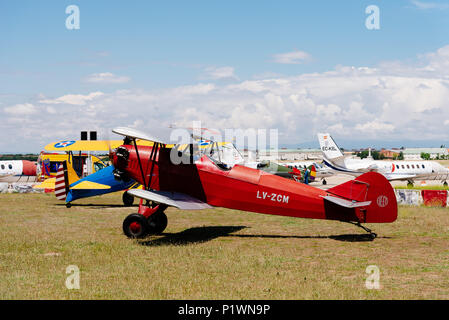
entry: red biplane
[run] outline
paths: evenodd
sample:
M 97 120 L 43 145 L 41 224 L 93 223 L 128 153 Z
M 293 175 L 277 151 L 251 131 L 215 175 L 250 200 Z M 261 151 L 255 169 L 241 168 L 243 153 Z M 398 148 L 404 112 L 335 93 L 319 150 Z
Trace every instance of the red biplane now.
M 207 154 L 202 154 L 194 140 L 186 144 L 178 144 L 171 148 L 165 147 L 170 142 L 149 136 L 144 133 L 128 128 L 117 128 L 112 131 L 125 137 L 123 144 L 109 154 L 114 167 L 114 176 L 120 180 L 134 179 L 144 186 L 143 190 L 136 189 L 128 191 L 131 195 L 142 199 L 138 213 L 131 214 L 123 221 L 123 231 L 129 238 L 143 238 L 151 234 L 161 234 L 167 226 L 167 218 L 163 210 L 170 206 L 183 210 L 196 210 L 220 207 L 267 214 L 304 218 L 337 220 L 354 224 L 362 228 L 375 238 L 376 234 L 361 224 L 366 223 L 391 223 L 397 219 L 397 202 L 392 187 L 385 177 L 375 172 L 368 172 L 354 179 L 327 190 L 320 189 L 255 169 L 239 165 L 230 167 Z M 153 146 L 137 146 L 136 139 L 154 141 Z

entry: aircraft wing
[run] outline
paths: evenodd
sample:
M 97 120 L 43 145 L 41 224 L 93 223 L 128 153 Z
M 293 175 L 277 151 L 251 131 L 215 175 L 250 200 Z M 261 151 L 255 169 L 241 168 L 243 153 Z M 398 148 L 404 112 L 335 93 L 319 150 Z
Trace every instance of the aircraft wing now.
M 73 189 L 78 190 L 94 190 L 107 189 L 111 189 L 111 186 L 94 182 L 90 181 L 81 181 L 81 182 L 77 184 L 70 188 L 73 190 Z
M 134 189 L 126 191 L 131 195 L 147 200 L 168 205 L 184 210 L 197 210 L 214 208 L 208 204 L 201 201 L 196 198 L 190 196 L 182 193 L 165 191 L 151 191 L 145 190 Z
M 72 151 L 80 151 L 84 152 L 91 151 L 109 151 L 109 148 L 114 149 L 118 147 L 123 144 L 123 140 L 110 140 L 112 141 L 104 140 L 97 140 L 93 141 L 87 140 L 64 140 L 66 141 L 53 142 L 45 146 L 45 150 L 50 151 L 57 151 L 61 152 Z M 138 140 L 136 144 L 141 145 L 151 146 L 154 144 L 150 141 Z
M 55 178 L 48 178 L 42 182 L 33 186 L 34 189 L 55 189 Z
M 123 127 L 119 127 L 114 129 L 113 128 L 112 132 L 126 137 L 144 140 L 163 144 L 170 144 L 170 142 L 160 138 L 159 137 L 151 136 L 145 133 L 138 130 L 131 128 Z

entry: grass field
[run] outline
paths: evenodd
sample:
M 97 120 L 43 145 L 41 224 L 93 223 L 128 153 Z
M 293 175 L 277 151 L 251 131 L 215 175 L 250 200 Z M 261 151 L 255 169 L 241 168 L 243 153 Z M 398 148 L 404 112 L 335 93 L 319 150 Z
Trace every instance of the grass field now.
M 121 229 L 123 219 L 138 208 L 122 208 L 120 195 L 115 194 L 83 200 L 68 209 L 51 195 L 39 194 L 2 194 L 0 198 L 0 299 L 449 299 L 449 208 L 400 207 L 398 220 L 392 224 L 369 225 L 380 237 L 370 242 L 362 230 L 351 225 L 338 222 L 299 219 L 256 214 L 223 209 L 183 212 L 173 209 L 167 209 L 169 224 L 164 234 L 139 241 L 126 239 Z M 376 265 L 380 270 L 380 290 L 370 290 L 365 287 L 368 265 Z M 76 265 L 80 270 L 80 289 L 66 289 L 66 267 Z

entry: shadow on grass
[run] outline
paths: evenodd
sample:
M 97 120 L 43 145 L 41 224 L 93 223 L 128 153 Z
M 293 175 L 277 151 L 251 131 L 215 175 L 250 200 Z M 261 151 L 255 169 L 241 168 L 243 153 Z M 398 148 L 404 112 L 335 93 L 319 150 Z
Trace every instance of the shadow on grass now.
M 87 204 L 75 203 L 71 203 L 71 207 L 92 207 L 96 209 L 111 208 L 131 208 L 135 207 L 138 208 L 139 206 L 140 205 L 125 206 L 122 204 Z M 62 204 L 55 204 L 55 206 L 62 207 L 66 207 L 66 204 L 64 203 L 60 203 Z
M 339 241 L 350 242 L 361 242 L 372 241 L 375 239 L 369 234 L 344 234 L 346 235 L 341 235 L 319 236 L 298 236 L 294 235 L 290 236 L 280 235 L 231 235 L 232 237 L 251 238 L 269 238 L 274 239 L 278 238 L 305 239 L 330 239 Z M 387 239 L 390 237 L 376 237 L 381 238 Z
M 141 245 L 150 246 L 173 245 L 187 245 L 197 243 L 206 242 L 214 239 L 220 237 L 224 237 L 229 236 L 230 233 L 238 231 L 247 227 L 243 226 L 206 226 L 204 227 L 197 227 L 188 229 L 178 233 L 163 233 L 161 238 L 139 242 Z
M 275 239 L 279 238 L 292 239 L 330 239 L 338 241 L 351 242 L 365 242 L 374 240 L 370 234 L 349 234 L 341 235 L 319 236 L 308 236 L 286 235 L 266 235 L 244 234 L 232 234 L 232 233 L 248 227 L 242 226 L 206 226 L 204 227 L 197 227 L 188 229 L 178 233 L 163 233 L 161 237 L 144 241 L 140 241 L 139 244 L 146 246 L 180 245 L 186 245 L 205 242 L 221 237 L 253 238 L 260 238 Z M 380 238 L 389 238 L 387 237 L 377 237 Z

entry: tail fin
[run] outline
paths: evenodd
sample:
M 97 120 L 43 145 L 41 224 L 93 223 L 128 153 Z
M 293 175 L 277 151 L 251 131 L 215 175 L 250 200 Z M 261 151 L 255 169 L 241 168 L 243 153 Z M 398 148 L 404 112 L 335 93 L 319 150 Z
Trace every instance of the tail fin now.
M 351 221 L 363 223 L 385 223 L 394 222 L 397 218 L 397 203 L 395 194 L 391 185 L 387 179 L 381 174 L 374 172 L 368 172 L 352 180 L 327 190 L 329 194 L 325 199 L 325 206 L 326 218 L 331 219 L 345 221 Z
M 71 164 L 69 164 L 65 161 L 61 163 L 58 169 L 55 182 L 55 195 L 57 199 L 65 201 L 68 193 L 70 189 L 70 185 L 79 180 L 80 179 L 74 170 Z
M 340 162 L 340 160 L 343 160 L 344 156 L 343 154 L 331 136 L 327 133 L 318 133 L 318 138 L 320 145 L 320 147 L 326 159 L 327 159 L 333 162 Z

